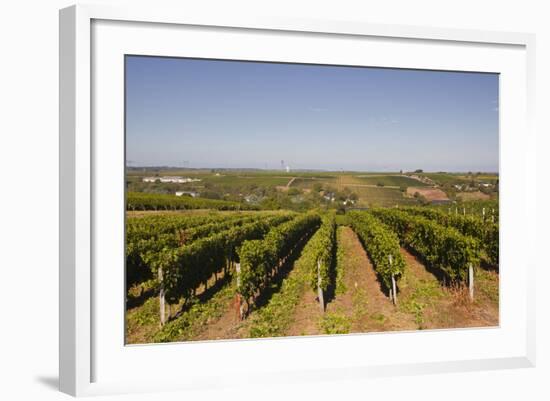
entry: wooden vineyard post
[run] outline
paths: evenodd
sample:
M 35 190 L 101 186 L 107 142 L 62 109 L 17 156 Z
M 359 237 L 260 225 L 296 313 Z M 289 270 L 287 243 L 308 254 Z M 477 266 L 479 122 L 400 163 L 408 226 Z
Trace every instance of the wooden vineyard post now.
M 390 300 L 392 300 L 393 304 L 396 305 L 397 305 L 397 291 L 395 277 L 393 273 L 391 275 L 392 287 L 390 290 Z M 392 255 L 388 255 L 388 258 L 390 266 L 390 270 L 391 270 L 392 262 L 393 262 L 392 257 Z
M 485 222 L 485 208 L 482 208 L 482 221 Z
M 397 305 L 397 300 L 396 283 L 395 277 L 392 273 L 391 279 L 392 277 L 392 281 L 393 297 L 393 301 L 394 305 Z
M 455 207 L 455 215 L 459 214 L 458 213 L 458 209 L 459 208 Z
M 319 259 L 317 262 L 317 277 L 318 297 L 321 309 L 322 313 L 323 312 L 325 311 L 324 300 L 323 291 L 321 285 L 322 281 L 320 271 L 321 263 Z
M 238 317 L 239 320 L 243 320 L 244 315 L 244 311 L 243 309 L 244 307 L 240 293 L 237 290 L 236 299 L 236 306 Z M 235 263 L 235 269 L 237 277 L 237 289 L 239 290 L 241 286 L 241 268 L 240 263 Z
M 160 325 L 164 327 L 165 321 L 165 290 L 163 280 L 163 275 L 162 266 L 158 271 L 158 277 L 160 284 L 159 298 L 160 312 Z
M 469 292 L 470 300 L 473 301 L 474 299 L 474 272 L 472 264 L 470 262 L 469 267 L 469 272 L 468 270 L 469 278 L 468 282 L 469 286 Z
M 466 208 L 463 208 L 463 215 L 466 216 Z

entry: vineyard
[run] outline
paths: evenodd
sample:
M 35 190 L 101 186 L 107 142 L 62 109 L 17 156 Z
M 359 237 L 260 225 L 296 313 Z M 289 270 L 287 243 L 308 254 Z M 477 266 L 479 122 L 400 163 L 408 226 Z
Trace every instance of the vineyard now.
M 125 342 L 137 344 L 444 329 L 499 326 L 500 301 L 500 206 L 498 74 L 463 74 L 441 71 L 365 68 L 345 66 L 179 58 L 128 56 L 124 60 L 126 70 L 124 198 L 125 232 L 124 253 Z
M 254 210 L 258 209 L 257 207 L 237 202 L 199 198 L 195 198 L 188 196 L 177 197 L 170 195 L 142 193 L 140 192 L 128 192 L 126 200 L 126 208 L 133 211 L 138 210 L 178 210 L 201 209 L 228 210 Z
M 142 215 L 128 214 L 126 225 L 126 343 L 140 343 L 366 332 L 498 325 L 498 282 L 499 228 L 493 214 L 463 213 L 438 207 L 375 208 L 338 215 L 335 211 L 316 209 L 305 212 L 248 210 L 239 203 L 189 198 L 171 198 L 164 201 L 162 195 L 128 194 L 128 210 L 166 210 L 166 212 L 146 212 Z M 176 209 L 204 209 L 219 210 L 200 214 Z

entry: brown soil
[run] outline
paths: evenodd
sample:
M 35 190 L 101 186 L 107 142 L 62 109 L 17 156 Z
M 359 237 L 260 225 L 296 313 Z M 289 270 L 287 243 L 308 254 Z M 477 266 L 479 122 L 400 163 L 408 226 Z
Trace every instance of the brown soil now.
M 327 307 L 327 313 L 344 314 L 350 321 L 351 325 L 350 332 L 368 332 L 415 329 L 416 325 L 410 315 L 397 309 L 382 290 L 373 267 L 358 238 L 350 227 L 342 227 L 339 246 L 342 247 L 344 275 L 343 280 L 346 290 L 343 294 L 337 296 Z
M 322 314 L 319 303 L 316 296 L 308 286 L 296 308 L 293 323 L 289 328 L 286 334 L 287 336 L 314 335 L 321 334 L 319 330 L 319 319 L 321 318 Z
M 413 314 L 419 329 L 459 328 L 497 326 L 499 321 L 498 292 L 498 274 L 494 272 L 489 272 L 477 269 L 475 282 L 476 286 L 474 303 L 470 301 L 467 288 L 463 287 L 448 287 L 442 286 L 434 275 L 428 271 L 416 257 L 402 248 L 402 254 L 406 261 L 407 269 L 399 284 L 399 308 Z
M 150 342 L 152 337 L 159 328 L 159 321 L 158 312 L 159 308 L 158 297 L 154 297 L 154 298 L 147 300 L 145 304 L 135 308 L 126 312 L 125 340 L 127 344 L 141 344 Z M 145 315 L 141 319 L 137 318 L 138 315 Z
M 436 188 L 412 187 L 407 187 L 407 195 L 413 196 L 418 193 L 429 201 L 444 201 L 449 199 L 446 193 L 440 189 Z
M 483 193 L 479 191 L 474 191 L 476 192 L 467 192 L 459 193 L 456 195 L 459 199 L 463 201 L 480 200 L 487 200 L 491 198 L 490 195 Z
M 148 343 L 160 328 L 159 305 L 158 293 L 154 292 L 140 305 L 126 309 L 126 342 L 129 344 L 135 344 Z M 196 296 L 205 298 L 205 302 L 210 296 L 218 290 L 219 286 L 223 285 L 223 280 L 227 277 L 221 272 L 216 275 L 212 275 L 208 282 L 208 291 L 202 283 L 196 290 Z M 176 316 L 183 306 L 185 301 L 181 300 L 178 304 L 172 305 L 167 304 L 166 311 L 168 318 Z M 141 323 L 136 324 L 135 320 L 141 320 Z
M 207 325 L 205 330 L 192 340 L 209 340 L 232 339 L 240 338 L 242 337 L 238 334 L 239 328 L 243 323 L 238 316 L 235 299 L 233 299 L 228 304 L 224 313 L 220 318 Z

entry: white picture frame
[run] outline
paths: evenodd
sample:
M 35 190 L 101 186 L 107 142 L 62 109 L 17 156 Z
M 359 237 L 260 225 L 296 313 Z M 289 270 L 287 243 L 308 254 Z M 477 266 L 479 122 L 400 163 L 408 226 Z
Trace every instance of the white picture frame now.
M 534 75 L 534 36 L 529 34 L 369 24 L 365 22 L 300 20 L 288 18 L 263 18 L 245 19 L 234 16 L 199 15 L 177 10 L 79 5 L 60 10 L 60 390 L 74 396 L 179 389 L 203 389 L 222 386 L 245 385 L 247 381 L 269 384 L 275 377 L 279 382 L 372 377 L 394 375 L 530 367 L 535 365 L 535 311 L 533 247 L 536 206 L 527 191 L 513 191 L 511 186 L 535 182 L 535 136 L 532 126 Z M 106 234 L 105 221 L 111 221 L 120 238 L 120 195 L 123 186 L 120 178 L 119 151 L 124 138 L 119 136 L 121 103 L 120 82 L 123 72 L 119 69 L 112 75 L 103 73 L 121 61 L 119 55 L 136 51 L 140 54 L 197 56 L 200 52 L 222 52 L 216 42 L 223 38 L 226 44 L 232 40 L 243 40 L 237 50 L 225 49 L 221 58 L 268 59 L 302 62 L 308 57 L 318 61 L 366 65 L 353 50 L 355 46 L 371 46 L 372 53 L 386 57 L 376 66 L 490 71 L 503 74 L 501 106 L 501 172 L 502 176 L 501 227 L 502 271 L 501 325 L 495 329 L 472 329 L 327 337 L 125 347 L 120 338 L 123 309 L 114 293 L 122 275 L 109 283 L 99 269 L 109 263 L 109 256 L 117 255 L 117 248 L 102 251 L 100 234 Z M 178 353 L 188 358 L 206 357 L 220 360 L 218 371 L 208 371 L 206 365 L 175 375 L 132 379 L 132 363 L 138 355 L 152 367 Z M 238 382 L 223 361 L 251 358 L 256 356 L 269 360 L 270 364 L 255 364 L 253 371 L 246 371 L 245 364 L 238 365 L 247 378 Z M 372 353 L 366 359 L 360 354 L 343 356 L 341 351 L 352 343 L 357 347 L 382 349 L 390 341 L 394 341 L 397 356 Z M 177 47 L 177 40 L 161 40 L 191 33 L 206 47 L 188 55 L 191 50 Z M 426 358 L 404 352 L 409 347 L 442 345 L 451 340 L 460 342 L 454 351 L 443 349 L 426 352 Z M 327 55 L 299 55 L 304 46 L 318 40 L 332 46 Z M 407 48 L 413 48 L 426 58 L 413 60 Z M 272 50 L 262 50 L 253 35 L 258 35 Z M 116 306 L 111 319 L 104 312 L 112 300 Z M 109 127 L 115 127 L 115 135 L 98 137 L 96 132 L 113 132 Z M 454 57 L 464 51 L 465 60 L 459 63 Z M 327 351 L 323 358 L 317 358 L 320 347 Z M 95 295 L 99 286 L 102 292 L 101 303 Z M 400 46 L 401 51 L 392 53 L 391 46 Z M 278 43 L 287 53 L 277 53 Z M 114 170 L 112 180 L 105 174 Z M 107 107 L 113 115 L 104 114 Z M 513 234 L 521 231 L 521 238 Z

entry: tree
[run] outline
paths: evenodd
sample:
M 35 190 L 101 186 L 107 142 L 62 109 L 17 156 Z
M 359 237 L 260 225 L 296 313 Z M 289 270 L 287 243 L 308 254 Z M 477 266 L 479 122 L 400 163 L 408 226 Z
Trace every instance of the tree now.
M 300 189 L 293 187 L 288 189 L 287 194 L 290 196 L 294 196 L 302 194 L 302 191 Z
M 262 209 L 269 210 L 275 210 L 280 209 L 281 206 L 277 200 L 272 198 L 266 198 L 262 200 L 260 204 Z

